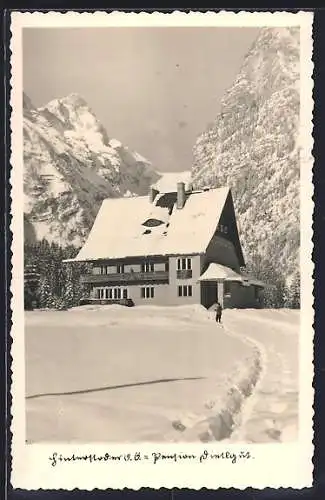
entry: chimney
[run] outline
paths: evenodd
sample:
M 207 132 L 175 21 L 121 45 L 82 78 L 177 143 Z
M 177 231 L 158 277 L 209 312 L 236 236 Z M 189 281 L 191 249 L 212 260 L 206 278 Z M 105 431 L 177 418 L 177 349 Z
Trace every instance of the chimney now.
M 155 188 L 151 186 L 149 190 L 149 202 L 152 203 L 153 203 L 156 196 L 159 192 L 159 191 L 155 189 Z
M 177 209 L 182 209 L 185 203 L 185 183 L 183 182 L 178 182 L 177 185 Z

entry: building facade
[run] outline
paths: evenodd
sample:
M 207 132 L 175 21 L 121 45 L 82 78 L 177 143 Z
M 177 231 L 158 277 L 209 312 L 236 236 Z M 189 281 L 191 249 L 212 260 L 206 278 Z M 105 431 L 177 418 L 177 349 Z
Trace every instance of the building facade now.
M 103 304 L 118 303 L 129 305 L 149 304 L 158 305 L 166 305 L 201 304 L 208 308 L 218 301 L 225 307 L 258 307 L 260 303 L 260 295 L 263 285 L 242 275 L 240 270 L 245 264 L 239 238 L 231 192 L 225 188 L 200 191 L 186 190 L 184 183 L 179 183 L 175 192 L 160 193 L 152 187 L 148 197 L 105 200 L 91 231 L 88 239 L 76 258 L 71 260 L 92 262 L 92 272 L 81 277 L 82 282 L 90 286 L 90 294 L 82 302 Z

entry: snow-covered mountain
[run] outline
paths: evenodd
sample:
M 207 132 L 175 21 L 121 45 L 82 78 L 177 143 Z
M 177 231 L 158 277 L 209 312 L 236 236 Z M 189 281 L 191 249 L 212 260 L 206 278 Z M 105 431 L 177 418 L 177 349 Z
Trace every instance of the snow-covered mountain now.
M 178 182 L 183 182 L 186 189 L 190 189 L 191 183 L 191 172 L 189 169 L 188 171 L 176 172 L 157 172 L 161 176 L 159 179 L 153 186 L 154 187 L 161 192 L 168 192 L 176 190 Z
M 117 140 L 108 137 L 106 130 L 98 120 L 85 101 L 78 94 L 72 94 L 62 99 L 53 100 L 44 107 L 36 109 L 29 98 L 25 93 L 23 97 L 24 113 L 24 189 L 25 235 L 28 240 L 44 238 L 65 245 L 69 243 L 79 245 L 83 242 L 91 227 L 102 200 L 107 197 L 133 196 L 146 194 L 150 186 L 161 177 L 147 160 L 137 153 L 131 151 Z
M 232 189 L 247 261 L 260 256 L 265 260 L 271 261 L 284 275 L 289 276 L 297 269 L 299 249 L 299 155 L 299 28 L 264 28 L 261 32 L 246 57 L 237 78 L 222 100 L 220 112 L 213 124 L 199 137 L 194 148 L 193 183 L 195 187 L 230 185 Z

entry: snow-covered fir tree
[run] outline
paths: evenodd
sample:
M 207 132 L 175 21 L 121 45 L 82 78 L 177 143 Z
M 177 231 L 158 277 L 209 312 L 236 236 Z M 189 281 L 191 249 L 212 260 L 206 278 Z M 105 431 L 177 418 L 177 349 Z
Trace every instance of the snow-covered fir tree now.
M 80 299 L 84 297 L 88 292 L 88 285 L 84 285 L 80 283 L 80 275 L 89 272 L 89 265 L 83 263 L 77 264 L 64 264 L 63 260 L 69 258 L 74 257 L 79 250 L 72 246 L 63 248 L 55 243 L 48 243 L 45 239 L 43 241 L 31 244 L 25 243 L 24 253 L 25 261 L 25 269 L 33 269 L 33 275 L 37 275 L 39 282 L 34 290 L 34 295 L 31 295 L 28 279 L 25 280 L 25 305 L 27 309 L 34 307 L 41 307 L 63 309 L 74 306 L 79 305 Z
M 48 276 L 43 276 L 40 283 L 39 294 L 39 304 L 41 308 L 51 308 L 55 307 L 55 297 L 53 296 L 51 284 L 49 279 Z

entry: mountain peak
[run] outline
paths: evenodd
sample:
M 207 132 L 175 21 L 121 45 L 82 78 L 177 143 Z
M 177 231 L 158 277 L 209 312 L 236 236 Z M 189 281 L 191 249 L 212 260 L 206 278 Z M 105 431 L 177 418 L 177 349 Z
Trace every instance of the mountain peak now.
M 108 197 L 120 197 L 128 195 L 146 195 L 150 185 L 157 180 L 160 176 L 144 158 L 124 146 L 117 140 L 108 138 L 106 130 L 79 94 L 73 93 L 65 97 L 51 101 L 44 107 L 30 111 L 32 105 L 29 98 L 24 94 L 24 184 L 26 224 L 29 222 L 35 233 L 35 239 L 45 238 L 51 241 L 56 241 L 62 244 L 72 243 L 79 246 L 84 241 L 95 218 L 101 201 Z
M 96 118 L 85 99 L 77 93 L 72 93 L 64 97 L 55 99 L 48 102 L 44 107 L 40 108 L 40 110 L 47 110 L 54 114 L 61 120 L 65 122 L 69 120 L 70 116 L 80 112 L 86 112 Z
M 71 93 L 66 96 L 58 100 L 62 103 L 65 104 L 70 104 L 77 107 L 85 107 L 89 108 L 88 104 L 86 101 L 80 94 L 76 93 Z

